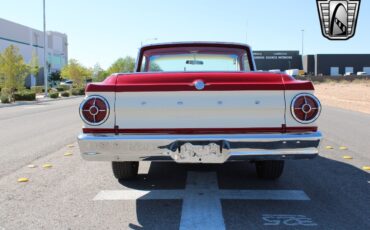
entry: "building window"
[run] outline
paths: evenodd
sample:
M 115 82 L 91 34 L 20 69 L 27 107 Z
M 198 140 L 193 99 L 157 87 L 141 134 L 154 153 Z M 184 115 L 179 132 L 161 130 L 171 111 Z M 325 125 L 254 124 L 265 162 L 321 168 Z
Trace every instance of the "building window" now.
M 363 67 L 363 72 L 364 72 L 368 75 L 370 75 L 370 67 Z
M 339 67 L 330 67 L 330 75 L 333 76 L 338 76 L 339 74 Z
M 354 72 L 354 68 L 352 67 L 345 67 L 345 74 L 348 75 L 355 73 Z

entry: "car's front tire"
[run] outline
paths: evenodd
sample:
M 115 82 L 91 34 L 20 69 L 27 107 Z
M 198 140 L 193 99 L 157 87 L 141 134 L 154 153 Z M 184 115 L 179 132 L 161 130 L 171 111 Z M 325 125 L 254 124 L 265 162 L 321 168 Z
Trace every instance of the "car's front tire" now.
M 133 179 L 137 176 L 138 172 L 139 162 L 112 162 L 112 168 L 114 176 L 119 180 L 128 180 Z
M 273 180 L 278 178 L 282 175 L 284 168 L 284 161 L 282 160 L 267 160 L 265 161 L 259 161 L 255 162 L 256 170 L 258 177 L 264 179 L 268 179 Z

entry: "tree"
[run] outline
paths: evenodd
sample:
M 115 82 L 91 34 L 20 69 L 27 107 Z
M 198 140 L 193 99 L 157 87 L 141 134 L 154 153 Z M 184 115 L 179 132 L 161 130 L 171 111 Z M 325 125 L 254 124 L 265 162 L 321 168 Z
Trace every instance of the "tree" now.
M 70 59 L 68 65 L 64 66 L 61 71 L 61 74 L 62 78 L 67 79 L 73 80 L 74 83 L 73 84 L 79 87 L 83 87 L 86 81 L 86 79 L 90 78 L 92 74 L 91 70 L 88 69 L 80 64 L 77 60 L 73 59 Z
M 25 79 L 28 75 L 30 73 L 30 69 L 28 65 L 24 61 L 23 57 L 19 54 L 19 50 L 15 45 L 10 45 L 5 49 L 3 53 L 0 54 L 0 74 L 3 78 L 3 86 L 9 89 L 12 93 L 16 90 L 20 90 L 24 89 Z
M 96 82 L 100 82 L 104 80 L 109 74 L 108 72 L 101 68 L 102 67 L 98 64 L 100 63 L 96 63 L 93 68 L 92 71 L 93 75 L 92 73 L 92 80 Z
M 4 86 L 5 80 L 5 76 L 1 73 L 1 69 L 0 71 L 0 88 L 3 88 Z M 1 62 L 1 58 L 0 57 L 0 62 Z M 1 63 L 0 64 L 1 66 Z
M 61 81 L 61 75 L 60 71 L 57 70 L 49 74 L 49 81 L 53 82 L 52 83 L 52 85 L 56 84 L 54 83 L 57 82 Z
M 39 64 L 39 59 L 36 53 L 36 52 L 33 51 L 32 54 L 32 56 L 29 64 L 30 68 L 30 73 L 34 76 L 36 77 L 38 74 L 40 69 Z
M 39 65 L 39 59 L 35 51 L 34 52 L 33 50 L 32 55 L 29 65 L 31 76 L 32 74 L 31 78 L 35 78 L 35 80 L 37 76 L 38 76 L 40 68 Z
M 150 65 L 150 71 L 153 72 L 162 72 L 163 71 L 159 65 L 157 63 L 151 62 Z
M 135 67 L 135 59 L 129 56 L 124 57 L 126 58 L 120 58 L 115 61 L 108 69 L 107 71 L 109 74 L 116 73 L 122 73 L 133 72 Z

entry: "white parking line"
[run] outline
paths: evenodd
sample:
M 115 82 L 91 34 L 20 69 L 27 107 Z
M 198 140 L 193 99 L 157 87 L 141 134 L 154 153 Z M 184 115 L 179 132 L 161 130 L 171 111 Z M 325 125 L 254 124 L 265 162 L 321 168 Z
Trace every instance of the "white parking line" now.
M 180 229 L 225 229 L 224 220 L 222 214 L 222 209 L 220 199 L 247 200 L 295 200 L 306 201 L 311 200 L 304 191 L 298 190 L 219 190 L 217 182 L 217 176 L 215 172 L 189 172 L 187 176 L 186 190 L 136 190 L 132 189 L 116 190 L 104 190 L 99 192 L 94 198 L 94 200 L 122 200 L 173 199 L 183 199 L 183 203 L 180 226 Z
M 159 199 L 157 200 L 166 199 L 183 199 L 185 193 L 184 190 L 154 190 L 150 191 L 138 190 L 133 190 L 129 189 L 127 190 L 104 190 L 100 192 L 95 196 L 94 200 L 136 200 L 141 199 L 139 200 L 144 200 Z
M 25 109 L 38 109 L 44 107 L 46 107 L 46 105 L 32 105 L 28 106 L 23 106 L 20 108 Z
M 183 202 L 180 226 L 180 230 L 201 229 L 225 229 L 224 220 L 222 214 L 222 209 L 220 199 L 218 195 L 218 188 L 217 177 L 215 172 L 200 173 L 194 172 L 189 172 L 187 176 L 186 193 L 185 197 L 183 198 Z

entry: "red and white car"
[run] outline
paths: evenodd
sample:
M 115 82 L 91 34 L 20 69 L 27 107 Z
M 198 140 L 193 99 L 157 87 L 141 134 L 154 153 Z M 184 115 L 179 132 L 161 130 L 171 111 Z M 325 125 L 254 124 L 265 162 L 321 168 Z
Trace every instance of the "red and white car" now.
M 112 162 L 113 172 L 117 179 L 130 179 L 137 176 L 139 161 L 174 161 L 180 163 L 223 163 L 229 161 L 247 161 L 255 163 L 258 177 L 272 179 L 278 178 L 282 174 L 285 159 L 307 159 L 317 156 L 319 144 L 322 136 L 315 123 L 320 114 L 321 108 L 319 100 L 315 97 L 313 84 L 308 81 L 297 81 L 289 75 L 278 73 L 257 72 L 250 46 L 244 44 L 205 42 L 188 42 L 148 45 L 140 49 L 134 73 L 119 73 L 111 75 L 101 83 L 89 84 L 86 89 L 86 97 L 80 107 L 80 115 L 84 123 L 83 132 L 77 137 L 82 157 L 87 160 Z

